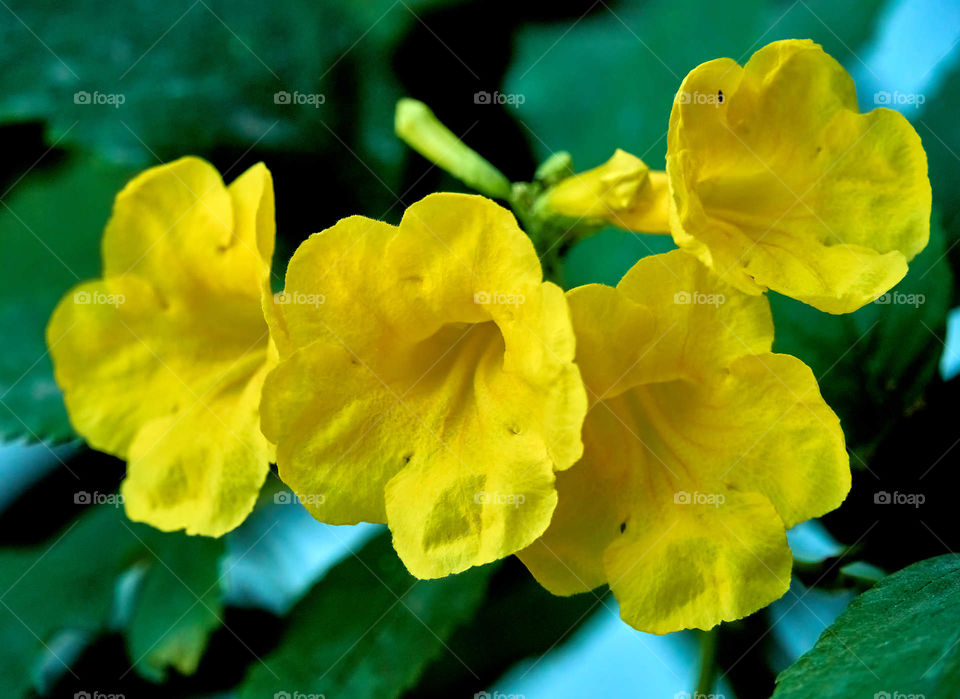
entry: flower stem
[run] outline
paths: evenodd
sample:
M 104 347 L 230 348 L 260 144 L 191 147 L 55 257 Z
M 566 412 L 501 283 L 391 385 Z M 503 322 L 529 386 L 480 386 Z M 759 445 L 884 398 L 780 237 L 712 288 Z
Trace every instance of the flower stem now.
M 702 631 L 698 633 L 700 644 L 700 670 L 695 696 L 706 696 L 712 694 L 716 679 L 717 663 L 716 665 L 717 629 Z

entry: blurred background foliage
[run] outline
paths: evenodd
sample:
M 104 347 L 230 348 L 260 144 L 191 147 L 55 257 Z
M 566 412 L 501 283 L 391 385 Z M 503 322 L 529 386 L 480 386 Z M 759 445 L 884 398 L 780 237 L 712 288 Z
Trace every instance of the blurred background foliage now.
M 85 448 L 69 427 L 42 335 L 51 309 L 68 287 L 99 272 L 99 239 L 115 194 L 136 171 L 192 152 L 211 160 L 228 180 L 262 160 L 275 177 L 278 227 L 277 273 L 303 238 L 353 213 L 397 222 L 405 206 L 432 191 L 464 188 L 405 147 L 393 135 L 393 104 L 404 94 L 424 100 L 449 127 L 515 181 L 529 181 L 538 163 L 559 149 L 571 152 L 577 170 L 598 165 L 620 146 L 663 168 L 670 103 L 683 76 L 698 63 L 725 55 L 741 61 L 775 38 L 814 38 L 856 77 L 863 109 L 873 108 L 876 90 L 924 94 L 924 105 L 903 107 L 926 145 L 935 200 L 932 239 L 896 292 L 923 295 L 923 304 L 871 305 L 850 316 L 832 317 L 775 296 L 776 350 L 796 354 L 811 366 L 844 425 L 855 469 L 853 492 L 840 511 L 790 533 L 798 560 L 794 587 L 781 602 L 719 631 L 720 690 L 732 697 L 770 696 L 776 674 L 794 662 L 859 592 L 883 574 L 958 548 L 953 482 L 959 352 L 949 330 L 960 251 L 960 60 L 960 11 L 955 3 L 811 0 L 659 0 L 583 3 L 434 0 L 97 2 L 93 0 L 0 0 L 0 338 L 0 478 L 0 694 L 69 696 L 94 690 L 134 697 L 269 697 L 284 691 L 340 697 L 465 697 L 484 690 L 533 696 L 670 696 L 693 688 L 695 639 L 690 633 L 660 638 L 637 633 L 617 621 L 615 603 L 603 590 L 570 598 L 551 597 L 512 559 L 440 581 L 415 581 L 404 571 L 379 526 L 331 527 L 314 522 L 271 477 L 253 517 L 220 541 L 162 533 L 128 521 L 112 499 L 124 472 L 123 463 Z M 563 264 L 566 283 L 615 282 L 640 257 L 672 248 L 669 238 L 607 230 L 572 247 Z M 876 625 L 899 590 L 957 576 L 951 560 L 936 559 L 883 582 L 840 617 L 834 637 L 872 640 L 858 651 L 883 668 L 895 662 L 878 654 Z M 824 693 L 821 675 L 841 664 L 822 643 L 784 675 L 778 696 L 853 696 Z M 947 656 L 943 672 L 929 679 L 928 696 L 957 696 L 955 654 Z M 922 508 L 881 506 L 874 501 L 878 491 L 926 494 Z M 480 91 L 523 96 L 523 105 L 481 104 L 474 97 Z M 323 95 L 320 105 L 283 103 L 278 92 Z M 124 96 L 120 105 L 84 103 L 79 93 Z M 944 638 L 915 640 L 918 663 Z M 855 665 L 842 670 L 857 692 L 864 672 Z M 919 619 L 933 611 L 920 607 L 899 617 Z

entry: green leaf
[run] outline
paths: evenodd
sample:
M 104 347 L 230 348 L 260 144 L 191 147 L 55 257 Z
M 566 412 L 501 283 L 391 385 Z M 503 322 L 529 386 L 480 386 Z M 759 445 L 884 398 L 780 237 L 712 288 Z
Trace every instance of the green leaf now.
M 142 544 L 150 555 L 134 594 L 135 599 L 126 631 L 128 651 L 141 675 L 155 682 L 163 682 L 170 666 L 186 676 L 195 673 L 212 632 L 222 625 L 223 600 L 218 563 L 224 552 L 224 540 L 165 533 L 150 529 L 141 534 Z
M 960 65 L 957 65 L 943 80 L 935 95 L 929 98 L 918 116 L 910 111 L 905 114 L 912 119 L 922 141 L 928 158 L 930 178 L 935 202 L 939 207 L 952 241 L 960 237 L 960 181 L 956 176 L 960 163 L 960 121 L 956 117 L 960 107 Z
M 879 697 L 887 699 L 897 694 L 932 697 L 960 697 L 960 557 L 951 554 L 922 561 L 887 577 L 855 600 L 820 637 L 813 648 L 778 676 L 774 699 L 820 699 L 824 697 Z
M 812 38 L 849 68 L 857 62 L 847 47 L 857 47 L 870 35 L 880 0 L 862 0 L 840 3 L 829 0 L 809 0 L 799 3 L 752 0 L 736 3 L 705 3 L 700 0 L 656 0 L 624 7 L 607 5 L 571 26 L 569 22 L 528 27 L 518 34 L 514 61 L 506 77 L 504 92 L 525 95 L 525 103 L 517 109 L 517 116 L 536 137 L 530 138 L 540 159 L 559 149 L 571 151 L 577 171 L 601 164 L 620 146 L 640 157 L 654 168 L 664 168 L 668 120 L 674 96 L 684 76 L 699 64 L 718 57 L 731 57 L 742 63 L 767 42 L 787 38 Z
M 194 669 L 220 611 L 217 559 L 223 548 L 222 541 L 187 536 L 181 533 L 163 533 L 143 525 L 129 522 L 120 506 L 101 504 L 90 507 L 52 540 L 28 549 L 0 549 L 0 696 L 21 697 L 31 685 L 31 673 L 46 683 L 58 672 L 65 673 L 75 656 L 75 639 L 92 639 L 114 623 L 118 602 L 124 601 L 117 584 L 126 570 L 144 570 L 126 619 L 131 664 L 152 679 L 162 678 L 163 671 L 169 664 L 186 673 Z
M 110 160 L 148 165 L 187 153 L 226 147 L 316 151 L 324 147 L 343 148 L 331 132 L 353 133 L 356 71 L 369 53 L 386 53 L 424 9 L 441 3 L 437 0 L 409 0 L 403 4 L 384 0 L 348 3 L 314 2 L 307 0 L 213 0 L 158 3 L 110 3 L 82 0 L 72 3 L 67 17 L 55 0 L 9 0 L 0 29 L 0 58 L 6 69 L 0 74 L 0 121 L 46 120 L 49 141 L 93 151 Z M 381 133 L 392 132 L 392 102 L 383 114 Z M 394 81 L 392 74 L 378 70 L 376 80 Z M 90 36 L 109 36 L 103 41 L 90 43 Z
M 946 317 L 951 300 L 952 273 L 945 259 L 944 235 L 934 216 L 929 246 L 911 262 L 909 274 L 888 294 L 852 314 L 837 316 L 822 313 L 809 306 L 776 294 L 770 293 L 775 325 L 774 351 L 796 355 L 812 368 L 827 402 L 839 415 L 849 444 L 855 447 L 868 446 L 876 441 L 891 424 L 913 407 L 936 372 L 943 345 Z
M 666 252 L 676 247 L 670 235 L 655 235 L 629 232 L 612 228 L 607 228 L 575 244 L 564 259 L 563 274 L 565 287 L 570 288 L 591 283 L 601 283 L 615 286 L 627 271 L 640 259 L 649 255 Z
M 43 654 L 58 656 L 61 666 L 70 659 L 57 652 L 56 634 L 62 630 L 78 631 L 92 637 L 108 624 L 113 599 L 115 579 L 130 563 L 139 545 L 132 531 L 123 526 L 124 516 L 119 508 L 101 505 L 90 508 L 52 541 L 26 550 L 0 550 L 0 647 L 0 696 L 21 697 L 30 686 L 30 669 Z
M 82 280 L 98 276 L 100 271 L 99 241 L 115 195 L 132 173 L 129 169 L 106 165 L 94 160 L 78 158 L 50 170 L 39 170 L 25 176 L 0 204 L 0 245 L 4 251 L 0 259 L 0 337 L 4 337 L 4 348 L 0 355 L 0 440 L 23 438 L 31 440 L 60 441 L 74 436 L 66 415 L 61 393 L 54 380 L 44 336 L 47 321 L 58 300 L 72 286 Z
M 602 608 L 603 598 L 610 596 L 607 589 L 564 597 L 552 595 L 539 584 L 517 558 L 509 557 L 503 561 L 490 583 L 490 592 L 471 620 L 456 630 L 447 644 L 455 660 L 447 652 L 432 662 L 414 689 L 406 697 L 440 697 L 457 696 L 487 687 L 515 667 L 520 659 L 541 657 L 559 648 L 567 641 Z
M 334 568 L 289 614 L 289 626 L 277 649 L 253 667 L 240 689 L 240 699 L 259 699 L 281 692 L 315 694 L 356 699 L 396 697 L 414 684 L 428 662 L 444 653 L 446 641 L 460 624 L 468 621 L 481 602 L 494 566 L 486 566 L 438 580 L 417 580 L 408 574 L 392 549 L 388 534 L 370 541 L 361 551 Z

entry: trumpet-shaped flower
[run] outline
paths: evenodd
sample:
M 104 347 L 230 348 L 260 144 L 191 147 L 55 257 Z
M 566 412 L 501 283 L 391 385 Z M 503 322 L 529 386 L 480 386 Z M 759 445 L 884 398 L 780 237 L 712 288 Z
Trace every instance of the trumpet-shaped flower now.
M 669 198 L 666 173 L 659 171 L 651 171 L 644 161 L 618 148 L 606 163 L 563 180 L 547 191 L 543 203 L 544 211 L 571 217 L 607 221 L 626 229 L 651 233 L 668 233 Z
M 885 293 L 905 275 L 908 261 L 927 245 L 932 197 L 925 154 L 917 133 L 901 114 L 883 107 L 862 115 L 858 109 L 854 83 L 842 66 L 809 39 L 774 42 L 755 53 L 742 68 L 729 58 L 710 61 L 692 70 L 682 82 L 670 116 L 667 159 L 672 233 L 678 245 L 694 255 L 729 282 L 747 293 L 758 294 L 769 288 L 831 313 L 849 313 Z
M 694 627 L 703 629 L 749 614 L 781 596 L 788 589 L 791 560 L 784 529 L 838 507 L 849 490 L 850 470 L 838 419 L 822 399 L 811 369 L 792 356 L 771 353 L 773 330 L 767 298 L 744 294 L 722 282 L 691 256 L 675 251 L 640 260 L 615 288 L 593 284 L 567 292 L 577 338 L 577 358 L 591 401 L 583 429 L 584 455 L 580 462 L 558 476 L 559 502 L 552 522 L 543 537 L 518 555 L 542 584 L 557 595 L 581 592 L 608 583 L 619 602 L 623 619 L 639 630 L 660 633 Z
M 303 243 L 290 261 L 278 325 L 282 327 L 281 360 L 265 382 L 262 408 L 263 432 L 276 444 L 279 474 L 317 519 L 337 525 L 362 521 L 388 523 L 400 558 L 414 575 L 423 578 L 439 577 L 509 555 L 530 544 L 547 528 L 556 504 L 555 473 L 571 466 L 581 455 L 580 427 L 587 407 L 584 388 L 574 361 L 574 335 L 563 291 L 544 281 L 534 248 L 508 211 L 481 196 L 437 193 L 409 207 L 398 226 L 358 216 L 347 218 Z
M 47 340 L 72 424 L 91 446 L 129 461 L 122 492 L 129 517 L 165 530 L 185 529 L 188 533 L 218 536 L 237 526 L 251 511 L 274 451 L 260 431 L 258 407 L 263 380 L 277 357 L 262 310 L 263 299 L 269 296 L 269 275 L 274 242 L 274 205 L 271 176 L 263 164 L 250 168 L 227 188 L 212 165 L 195 158 L 186 158 L 142 172 L 118 194 L 102 243 L 103 278 L 81 284 L 63 296 L 47 328 Z

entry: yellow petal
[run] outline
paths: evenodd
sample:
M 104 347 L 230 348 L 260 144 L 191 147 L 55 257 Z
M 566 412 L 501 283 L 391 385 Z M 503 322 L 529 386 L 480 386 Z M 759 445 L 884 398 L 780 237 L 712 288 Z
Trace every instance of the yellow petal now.
M 456 439 L 460 444 L 444 445 L 437 439 L 423 458 L 415 452 L 409 463 L 392 478 L 386 489 L 387 520 L 393 533 L 394 546 L 412 573 L 419 578 L 435 578 L 479 564 L 500 559 L 529 545 L 546 529 L 557 502 L 553 462 L 546 454 L 541 440 L 504 430 L 485 433 L 477 425 L 465 424 Z M 489 460 L 495 452 L 502 455 L 497 463 L 482 464 L 464 454 L 464 450 L 486 454 Z
M 418 423 L 415 415 L 404 409 L 403 394 L 393 392 L 372 368 L 347 347 L 321 340 L 297 350 L 287 357 L 268 375 L 264 388 L 261 407 L 263 433 L 277 444 L 277 460 L 280 478 L 296 491 L 305 506 L 317 520 L 332 524 L 354 524 L 360 522 L 387 522 L 383 493 L 387 482 L 407 461 L 414 445 L 400 436 L 412 433 Z
M 596 285 L 568 292 L 578 345 L 577 356 L 592 402 L 583 427 L 584 458 L 557 477 L 558 504 L 549 529 L 519 556 L 539 581 L 553 593 L 570 594 L 610 583 L 627 621 L 641 630 L 662 633 L 689 627 L 704 628 L 751 613 L 784 593 L 789 578 L 790 556 L 784 540 L 784 527 L 826 512 L 840 505 L 850 488 L 849 464 L 838 420 L 823 400 L 811 371 L 796 358 L 770 353 L 772 329 L 767 299 L 743 294 L 720 281 L 689 255 L 677 251 L 640 260 L 614 290 Z M 693 501 L 684 509 L 683 493 Z
M 245 377 L 241 383 L 215 390 L 201 402 L 195 402 L 182 411 L 152 420 L 144 425 L 130 446 L 127 476 L 121 490 L 128 516 L 166 531 L 185 529 L 187 533 L 220 536 L 239 525 L 252 509 L 267 474 L 267 466 L 273 458 L 273 448 L 262 436 L 259 429 L 259 406 L 262 383 L 270 364 L 260 361 L 260 367 L 252 377 Z
M 680 493 L 691 497 L 691 503 L 673 502 L 648 503 L 627 526 L 623 535 L 606 550 L 604 558 L 610 586 L 620 605 L 622 619 L 635 628 L 660 634 L 686 628 L 710 629 L 720 622 L 742 618 L 781 597 L 788 590 L 792 560 L 783 525 L 770 503 L 762 496 L 755 493 L 728 490 L 708 493 Z
M 293 350 L 267 379 L 262 409 L 264 433 L 277 443 L 279 475 L 300 494 L 323 494 L 323 503 L 309 508 L 316 518 L 329 522 L 386 521 L 393 532 L 395 546 L 409 570 L 419 577 L 437 577 L 503 557 L 532 542 L 547 526 L 555 499 L 553 473 L 568 467 L 582 454 L 579 429 L 586 407 L 583 385 L 573 361 L 574 339 L 565 297 L 555 285 L 542 282 L 539 261 L 530 242 L 506 210 L 481 196 L 435 194 L 408 208 L 399 227 L 359 217 L 347 218 L 302 244 L 288 267 L 282 316 Z M 493 501 L 524 499 L 527 507 L 479 507 L 488 490 Z
M 577 360 L 587 390 L 590 403 L 618 394 L 635 383 L 634 373 L 644 368 L 638 360 L 646 353 L 656 337 L 656 323 L 654 315 L 647 307 L 634 302 L 626 295 L 606 285 L 592 284 L 571 289 L 568 293 L 571 315 L 578 335 Z
M 606 220 L 623 228 L 640 232 L 655 233 L 669 233 L 668 211 L 669 201 L 666 175 L 662 172 L 652 172 L 642 160 L 618 148 L 606 163 L 563 180 L 547 192 L 543 205 L 553 212 L 574 218 Z
M 671 226 L 676 242 L 738 288 L 757 295 L 770 288 L 831 313 L 852 312 L 887 291 L 905 275 L 908 263 L 928 242 L 931 201 L 926 159 L 918 134 L 901 114 L 882 108 L 860 115 L 853 83 L 846 71 L 812 41 L 777 41 L 759 50 L 743 68 L 728 58 L 711 61 L 696 68 L 683 81 L 671 112 L 667 162 L 671 201 Z
M 77 286 L 63 298 L 51 318 L 46 336 L 73 427 L 95 448 L 129 460 L 125 492 L 130 516 L 164 529 L 185 529 L 190 533 L 219 535 L 239 524 L 252 507 L 266 473 L 272 448 L 258 429 L 258 396 L 266 368 L 275 360 L 261 306 L 268 280 L 274 233 L 272 183 L 263 165 L 252 168 L 227 189 L 214 168 L 200 159 L 187 158 L 143 172 L 119 194 L 103 240 L 104 279 Z
M 647 256 L 634 265 L 619 282 L 617 291 L 632 302 L 646 307 L 655 319 L 651 343 L 638 358 L 631 359 L 633 382 L 665 381 L 674 378 L 704 379 L 727 365 L 734 357 L 771 351 L 774 336 L 773 323 L 768 301 L 764 298 L 746 295 L 721 280 L 703 265 L 681 251 L 675 250 L 664 254 Z M 618 351 L 606 345 L 607 352 Z
M 636 427 L 619 414 L 617 408 L 621 399 L 614 397 L 613 402 L 603 401 L 593 402 L 585 420 L 582 433 L 584 457 L 571 468 L 557 475 L 558 503 L 549 527 L 543 536 L 517 555 L 541 584 L 553 594 L 567 595 L 591 590 L 609 581 L 603 562 L 606 549 L 621 535 L 621 527 L 629 518 L 634 505 L 633 489 L 638 478 L 642 479 L 649 458 L 640 439 L 635 434 Z M 646 500 L 638 496 L 637 503 L 641 507 Z M 633 419 L 628 412 L 626 419 Z

